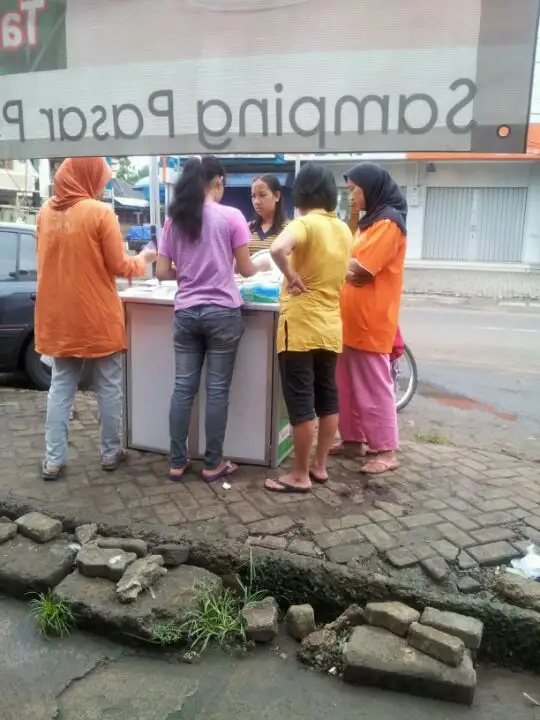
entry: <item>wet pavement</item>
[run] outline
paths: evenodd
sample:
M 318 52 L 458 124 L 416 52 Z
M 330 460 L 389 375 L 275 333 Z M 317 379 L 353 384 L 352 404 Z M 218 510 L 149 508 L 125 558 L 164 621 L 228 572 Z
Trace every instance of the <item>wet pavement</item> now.
M 344 685 L 338 679 L 304 668 L 295 659 L 296 644 L 284 637 L 272 648 L 260 648 L 246 658 L 235 658 L 213 650 L 196 665 L 186 665 L 173 656 L 167 657 L 113 644 L 104 639 L 78 633 L 62 640 L 46 640 L 37 635 L 23 603 L 0 599 L 0 717 L 4 720 L 199 720 L 326 720 L 329 716 L 339 720 L 472 720 L 540 720 L 540 711 L 523 694 L 540 697 L 538 677 L 480 668 L 476 701 L 472 709 L 366 688 L 355 688 Z

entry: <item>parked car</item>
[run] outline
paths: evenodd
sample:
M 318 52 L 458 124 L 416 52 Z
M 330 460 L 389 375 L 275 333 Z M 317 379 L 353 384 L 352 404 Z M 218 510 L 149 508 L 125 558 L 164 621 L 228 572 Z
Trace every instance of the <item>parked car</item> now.
M 34 345 L 34 311 L 37 277 L 37 262 L 35 246 L 35 226 L 18 223 L 0 223 L 0 372 L 25 371 L 31 381 L 38 389 L 47 390 L 50 384 L 50 369 L 42 363 Z
M 48 390 L 51 379 L 51 369 L 42 362 L 34 347 L 34 314 L 37 283 L 37 262 L 35 240 L 35 226 L 19 223 L 0 223 L 0 373 L 24 371 L 34 386 L 40 390 Z M 88 388 L 91 383 L 91 365 L 83 374 L 80 385 L 81 389 Z

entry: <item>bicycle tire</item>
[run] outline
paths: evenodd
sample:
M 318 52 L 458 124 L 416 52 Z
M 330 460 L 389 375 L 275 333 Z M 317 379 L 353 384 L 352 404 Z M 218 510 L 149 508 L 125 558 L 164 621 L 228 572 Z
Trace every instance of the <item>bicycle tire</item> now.
M 397 412 L 400 412 L 408 406 L 416 393 L 418 384 L 418 369 L 416 361 L 409 347 L 405 343 L 403 356 L 406 356 L 411 372 L 411 381 L 407 391 L 396 403 L 396 408 Z

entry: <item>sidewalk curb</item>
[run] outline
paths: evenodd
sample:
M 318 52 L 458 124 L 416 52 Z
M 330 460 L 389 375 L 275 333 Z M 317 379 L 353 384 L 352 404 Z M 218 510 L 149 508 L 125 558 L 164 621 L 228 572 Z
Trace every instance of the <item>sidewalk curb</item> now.
M 432 307 L 467 307 L 473 309 L 494 309 L 499 308 L 528 310 L 535 312 L 540 312 L 540 301 L 533 299 L 502 299 L 494 297 L 478 296 L 453 295 L 442 293 L 420 293 L 404 290 L 402 297 L 404 307 L 411 307 L 429 305 Z
M 504 603 L 487 594 L 477 598 L 452 594 L 445 595 L 440 592 L 407 586 L 386 576 L 354 570 L 329 562 L 295 555 L 288 552 L 253 548 L 263 577 L 276 596 L 286 597 L 289 604 L 310 602 L 321 619 L 332 619 L 354 602 L 363 605 L 370 601 L 399 600 L 420 610 L 428 606 L 476 617 L 484 623 L 484 637 L 480 658 L 513 669 L 524 669 L 540 673 L 540 614 Z M 186 543 L 190 545 L 189 564 L 201 567 L 222 576 L 235 572 L 247 565 L 249 554 L 246 545 L 220 537 L 198 536 L 173 528 L 146 523 L 116 524 L 107 516 L 90 516 L 60 503 L 40 504 L 30 501 L 23 502 L 8 495 L 0 496 L 0 514 L 13 519 L 31 511 L 39 511 L 61 520 L 65 531 L 73 532 L 77 526 L 95 521 L 102 536 L 142 538 L 151 546 L 169 543 Z

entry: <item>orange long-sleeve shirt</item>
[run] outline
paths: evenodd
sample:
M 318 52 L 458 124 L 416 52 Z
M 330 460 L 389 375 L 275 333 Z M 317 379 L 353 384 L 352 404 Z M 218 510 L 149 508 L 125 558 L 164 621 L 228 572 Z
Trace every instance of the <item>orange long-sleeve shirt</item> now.
M 65 210 L 54 210 L 48 202 L 39 212 L 37 228 L 37 256 L 38 276 L 35 321 L 36 348 L 39 353 L 55 357 L 69 357 L 90 358 L 102 357 L 126 349 L 126 335 L 122 305 L 116 289 L 116 277 L 142 276 L 145 272 L 144 260 L 127 256 L 119 224 L 111 208 L 98 200 L 86 199 Z

